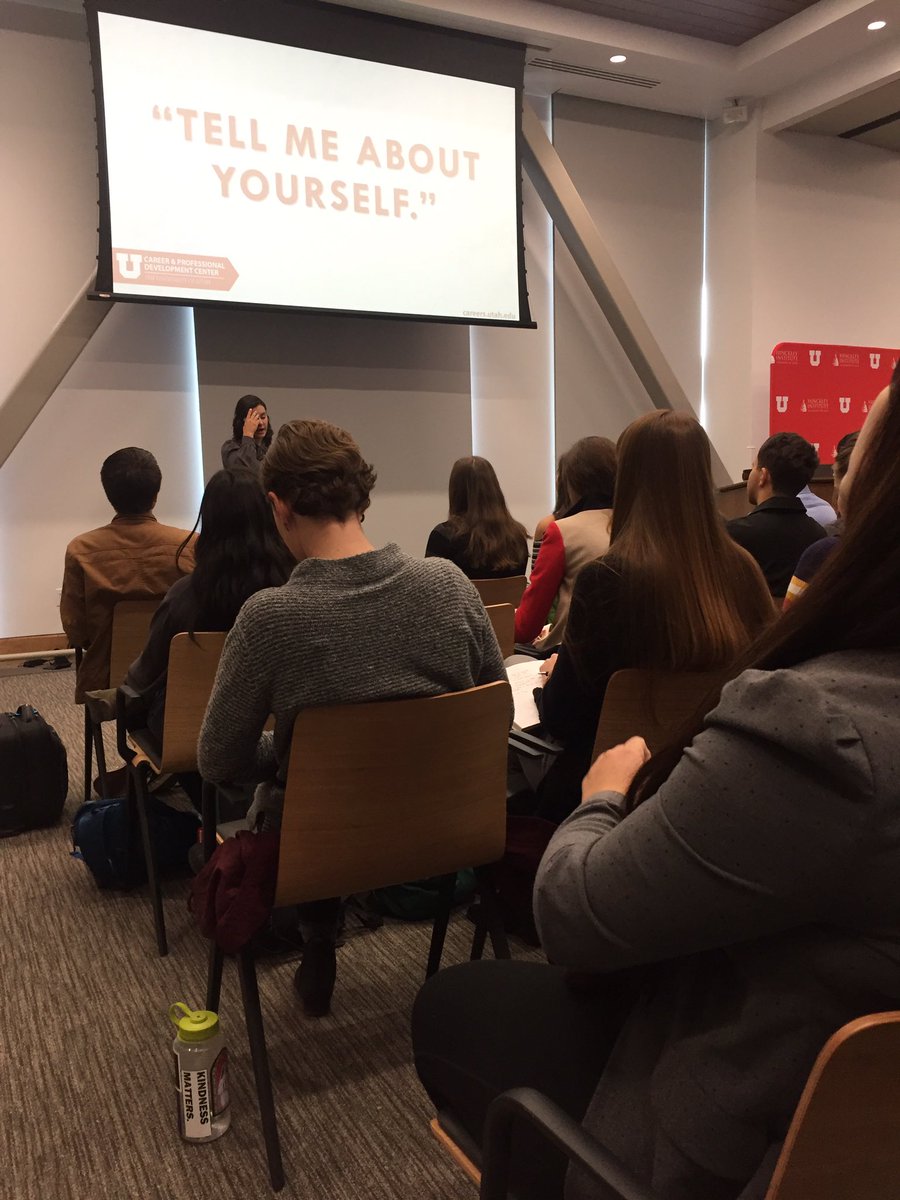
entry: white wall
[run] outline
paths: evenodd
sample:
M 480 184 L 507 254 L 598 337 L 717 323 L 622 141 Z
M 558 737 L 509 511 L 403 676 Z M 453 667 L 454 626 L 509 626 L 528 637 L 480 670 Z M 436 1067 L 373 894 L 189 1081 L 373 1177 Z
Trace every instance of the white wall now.
M 703 233 L 703 124 L 700 120 L 558 95 L 553 104 L 554 144 L 636 302 L 694 407 L 700 408 L 700 310 Z M 560 451 L 582 435 L 599 434 L 615 438 L 633 418 L 652 407 L 645 391 L 558 235 L 556 241 L 556 436 Z
M 87 43 L 0 30 L 0 258 L 3 264 L 3 287 L 0 293 L 0 420 L 3 400 L 82 288 L 95 263 L 97 215 L 96 145 Z
M 744 127 L 715 128 L 709 144 L 709 247 L 708 262 L 710 331 L 706 386 L 709 433 L 736 479 L 751 460 L 753 451 L 768 434 L 770 350 L 781 340 L 892 346 L 897 342 L 897 309 L 891 270 L 900 250 L 900 154 L 832 137 L 793 133 L 767 134 L 753 121 Z

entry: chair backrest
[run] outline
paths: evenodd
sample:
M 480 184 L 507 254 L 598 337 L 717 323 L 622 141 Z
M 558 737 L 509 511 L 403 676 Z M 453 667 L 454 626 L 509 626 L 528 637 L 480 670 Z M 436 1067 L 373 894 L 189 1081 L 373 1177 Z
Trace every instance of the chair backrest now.
M 295 720 L 286 785 L 276 897 L 279 906 L 326 898 L 449 873 L 463 867 L 482 865 L 499 859 L 504 852 L 506 832 L 506 759 L 511 707 L 510 687 L 505 681 L 435 697 L 303 710 Z
M 522 575 L 493 579 L 475 579 L 471 581 L 478 591 L 485 606 L 491 606 L 501 604 L 511 604 L 514 609 L 519 605 L 527 583 L 526 577 Z
M 895 1200 L 900 1173 L 900 1012 L 892 1011 L 863 1017 L 842 1027 L 827 1042 L 814 1065 L 795 1113 L 765 1200 Z
M 125 600 L 117 602 L 113 609 L 109 675 L 110 687 L 116 687 L 122 683 L 131 664 L 144 649 L 153 617 L 163 598 L 159 596 L 138 600 Z
M 515 607 L 510 603 L 486 605 L 486 610 L 501 650 L 501 654 L 505 658 L 513 654 L 515 649 Z
M 653 753 L 663 748 L 696 711 L 705 698 L 715 695 L 729 676 L 725 671 L 697 672 L 674 672 L 628 669 L 617 672 L 611 677 L 605 693 L 593 751 L 593 757 L 633 736 L 642 736 Z
M 171 640 L 169 655 L 160 768 L 164 772 L 197 771 L 197 746 L 200 730 L 213 685 L 226 633 L 196 633 L 193 641 L 188 633 L 179 633 Z

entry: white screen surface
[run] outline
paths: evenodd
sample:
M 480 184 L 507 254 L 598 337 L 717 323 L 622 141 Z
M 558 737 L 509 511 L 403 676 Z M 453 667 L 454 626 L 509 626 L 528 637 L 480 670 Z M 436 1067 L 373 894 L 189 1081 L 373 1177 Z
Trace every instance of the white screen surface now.
M 100 12 L 99 25 L 114 294 L 467 319 L 519 321 L 516 92 L 511 87 Z

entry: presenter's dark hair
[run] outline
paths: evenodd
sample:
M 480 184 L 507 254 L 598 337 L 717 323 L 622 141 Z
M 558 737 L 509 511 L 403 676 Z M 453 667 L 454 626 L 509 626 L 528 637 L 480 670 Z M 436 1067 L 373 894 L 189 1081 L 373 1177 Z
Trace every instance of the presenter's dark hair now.
M 900 543 L 895 535 L 900 516 L 900 366 L 898 362 L 887 395 L 867 420 L 874 422 L 860 460 L 854 460 L 856 474 L 847 501 L 844 530 L 837 547 L 803 593 L 732 667 L 732 675 L 746 669 L 765 671 L 789 669 L 821 655 L 849 651 L 898 651 L 900 644 Z M 631 807 L 655 793 L 668 777 L 685 748 L 702 729 L 706 714 L 719 699 L 712 694 L 670 747 L 654 756 L 637 774 L 628 793 Z
M 274 493 L 298 515 L 343 521 L 355 514 L 361 516 L 370 505 L 370 493 L 376 481 L 376 472 L 364 459 L 357 444 L 348 432 L 327 422 L 316 420 L 295 420 L 282 425 L 262 463 L 262 480 L 265 491 Z
M 190 577 L 190 585 L 197 603 L 195 617 L 188 631 L 229 631 L 246 599 L 263 588 L 279 586 L 285 582 L 295 564 L 276 529 L 270 506 L 255 474 L 244 469 L 223 469 L 213 475 L 206 486 L 195 527 L 177 550 L 176 563 L 199 527 L 194 547 L 195 565 Z
M 151 511 L 157 498 L 161 484 L 161 471 L 153 454 L 146 450 L 135 447 L 128 447 L 119 450 L 107 457 L 101 466 L 101 482 L 108 501 L 119 515 L 141 515 Z
M 511 516 L 493 466 L 488 460 L 478 455 L 459 458 L 452 467 L 449 482 L 449 511 L 448 522 L 450 537 L 467 539 L 466 556 L 470 562 L 487 571 L 511 571 L 521 567 L 527 558 L 527 533 L 525 528 Z
M 768 469 L 775 495 L 796 496 L 810 481 L 819 463 L 819 458 L 814 446 L 799 434 L 791 432 L 784 432 L 773 435 L 764 442 L 758 451 L 757 460 L 758 467 Z
M 233 439 L 236 443 L 240 443 L 242 439 L 244 422 L 251 409 L 261 406 L 268 411 L 265 402 L 255 395 L 247 394 L 238 399 L 235 409 L 232 429 Z M 265 437 L 261 440 L 266 450 L 270 446 L 273 438 L 272 426 L 270 421 Z

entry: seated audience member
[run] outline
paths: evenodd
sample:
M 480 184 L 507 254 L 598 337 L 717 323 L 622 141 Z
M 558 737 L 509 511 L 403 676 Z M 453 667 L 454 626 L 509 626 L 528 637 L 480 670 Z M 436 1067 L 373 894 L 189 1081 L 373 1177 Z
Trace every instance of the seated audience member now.
M 599 757 L 584 782 L 584 803 L 554 835 L 540 866 L 535 899 L 536 922 L 551 966 L 517 961 L 471 963 L 439 971 L 421 990 L 413 1012 L 413 1043 L 418 1072 L 436 1108 L 448 1112 L 478 1144 L 490 1100 L 510 1087 L 533 1086 L 546 1093 L 578 1121 L 656 1198 L 762 1200 L 808 1074 L 825 1042 L 842 1025 L 863 1015 L 900 1007 L 900 914 L 896 903 L 900 858 L 897 685 L 900 674 L 900 385 L 895 379 L 865 426 L 841 496 L 847 524 L 839 548 L 799 602 L 750 649 L 747 669 L 723 689 L 718 705 L 672 750 L 646 762 L 646 747 L 637 737 Z M 530 1131 L 517 1144 L 518 1167 L 510 1186 L 520 1200 L 561 1200 L 566 1162 Z M 564 1194 L 571 1200 L 606 1200 L 609 1191 L 572 1169 Z
M 475 588 L 451 562 L 441 559 L 416 560 L 393 544 L 376 549 L 366 537 L 361 524 L 376 476 L 349 434 L 323 421 L 297 420 L 281 427 L 263 463 L 263 483 L 273 507 L 276 527 L 298 564 L 284 587 L 261 591 L 246 601 L 227 639 L 198 744 L 201 776 L 215 782 L 260 782 L 251 815 L 259 828 L 278 828 L 294 718 L 303 708 L 435 695 L 505 679 L 502 659 L 491 624 Z M 300 926 L 306 949 L 294 982 L 308 1015 L 324 1015 L 329 1009 L 335 976 L 335 942 L 341 903 L 336 899 L 300 906 Z M 270 713 L 275 717 L 274 734 L 262 732 Z
M 121 600 L 139 600 L 163 595 L 180 576 L 193 568 L 193 545 L 184 545 L 179 563 L 175 553 L 189 535 L 185 530 L 160 524 L 153 515 L 161 483 L 161 472 L 154 456 L 147 450 L 131 447 L 114 452 L 101 465 L 101 482 L 107 498 L 116 514 L 111 523 L 75 538 L 67 547 L 60 605 L 61 622 L 71 646 L 81 646 L 84 652 L 76 680 L 75 703 L 83 703 L 87 692 L 115 686 L 122 681 L 109 679 L 109 662 L 113 608 Z
M 827 531 L 828 537 L 815 542 L 804 551 L 795 569 L 784 599 L 784 608 L 788 607 L 806 588 L 811 580 L 837 546 L 842 523 L 838 520 Z M 837 445 L 832 470 L 834 485 L 834 500 L 839 518 L 841 514 L 840 495 L 840 487 L 849 465 L 851 454 L 859 435 L 859 430 L 844 436 Z
M 428 539 L 425 556 L 444 558 L 454 562 L 470 580 L 525 575 L 528 556 L 527 533 L 524 526 L 511 517 L 493 466 L 483 457 L 472 456 L 458 459 L 451 470 L 449 485 L 449 514 L 447 520 L 433 529 Z
M 796 433 L 780 433 L 772 436 L 760 447 L 747 481 L 748 500 L 756 506 L 747 516 L 730 520 L 726 526 L 732 538 L 752 554 L 761 567 L 772 595 L 779 600 L 783 599 L 795 567 L 803 551 L 815 541 L 826 536 L 823 527 L 807 513 L 797 494 L 809 481 L 819 461 L 814 446 Z
M 566 460 L 572 453 L 574 447 L 571 448 L 561 456 L 557 464 L 556 479 L 556 494 L 553 512 L 539 520 L 535 528 L 533 539 L 531 560 L 533 567 L 537 559 L 544 534 L 549 525 L 554 521 L 566 516 L 573 503 L 568 493 L 568 487 L 566 475 Z
M 249 394 L 238 399 L 233 418 L 232 436 L 224 442 L 221 451 L 222 464 L 225 469 L 244 468 L 259 476 L 260 465 L 271 443 L 273 434 L 265 403 L 257 396 Z
M 295 562 L 276 531 L 271 509 L 258 479 L 243 469 L 218 471 L 206 485 L 194 531 L 200 528 L 193 545 L 195 564 L 194 571 L 173 583 L 154 617 L 145 648 L 129 669 L 125 682 L 144 699 L 147 728 L 161 739 L 170 642 L 177 633 L 222 632 L 231 628 L 243 603 L 258 590 L 281 586 L 290 574 Z M 188 545 L 187 538 L 176 553 L 176 562 Z
M 612 673 L 627 667 L 699 672 L 727 668 L 774 617 L 775 611 L 760 571 L 751 556 L 730 540 L 715 509 L 708 437 L 698 422 L 683 412 L 657 411 L 635 420 L 620 436 L 611 543 L 605 556 L 583 567 L 574 586 L 564 642 L 557 657 L 546 665 L 550 674 L 541 695 L 542 727 L 565 745 L 540 787 L 538 815 L 559 822 L 578 805 L 581 780 L 590 763 L 603 698 Z
M 608 547 L 616 471 L 616 453 L 614 444 L 608 438 L 588 437 L 577 442 L 560 461 L 561 491 L 569 497 L 570 504 L 565 516 L 551 521 L 544 532 L 539 553 L 515 618 L 516 642 L 532 642 L 539 650 L 547 650 L 561 643 L 565 632 L 570 598 L 576 576 L 584 565 L 605 553 Z M 552 624 L 546 635 L 541 633 L 556 600 L 556 609 Z

